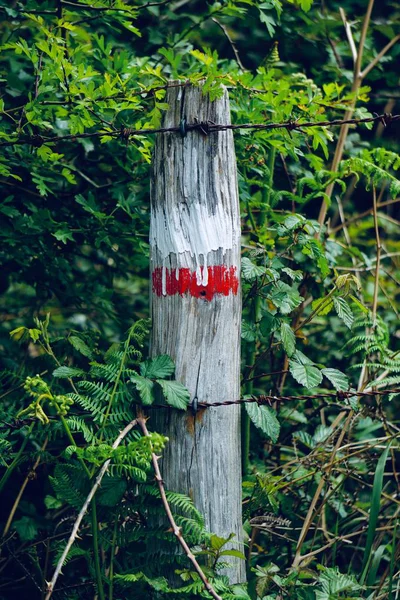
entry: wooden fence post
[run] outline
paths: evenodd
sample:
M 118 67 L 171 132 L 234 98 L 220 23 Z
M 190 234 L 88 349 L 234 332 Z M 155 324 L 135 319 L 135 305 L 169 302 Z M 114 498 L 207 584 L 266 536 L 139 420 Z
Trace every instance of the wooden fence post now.
M 188 388 L 193 402 L 213 402 L 240 398 L 240 333 L 241 311 L 240 280 L 240 220 L 235 152 L 232 131 L 219 131 L 206 135 L 195 129 L 183 137 L 177 133 L 158 134 L 155 147 L 151 196 L 151 229 L 150 233 L 152 290 L 152 355 L 169 354 L 176 362 L 176 378 Z M 155 427 L 170 438 L 162 459 L 162 473 L 167 489 L 184 493 L 190 496 L 205 518 L 207 529 L 225 538 L 233 532 L 236 537 L 233 546 L 242 550 L 240 405 L 194 411 L 156 410 L 153 422 Z M 167 98 L 169 106 L 164 119 L 164 127 L 178 126 L 184 118 L 188 124 L 199 122 L 230 123 L 229 99 L 227 92 L 213 102 L 202 93 L 201 87 L 186 86 L 169 88 Z M 230 565 L 226 572 L 231 582 L 243 582 L 245 578 L 244 560 L 229 558 Z

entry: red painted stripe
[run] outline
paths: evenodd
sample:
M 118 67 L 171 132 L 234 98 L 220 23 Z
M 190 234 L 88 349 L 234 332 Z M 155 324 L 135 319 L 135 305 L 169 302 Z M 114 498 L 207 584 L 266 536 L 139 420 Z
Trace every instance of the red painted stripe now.
M 239 286 L 239 281 L 237 275 L 237 270 L 235 266 L 228 267 L 221 265 L 216 266 L 210 266 L 207 268 L 208 274 L 208 281 L 207 285 L 198 285 L 196 271 L 191 271 L 187 268 L 173 269 L 165 269 L 165 283 L 164 288 L 166 295 L 173 295 L 178 294 L 182 296 L 187 293 L 193 297 L 200 298 L 210 301 L 216 293 L 227 296 L 232 292 L 236 296 Z M 157 296 L 163 295 L 163 267 L 156 267 L 152 273 L 153 291 Z M 203 274 L 204 267 L 201 267 L 201 274 Z

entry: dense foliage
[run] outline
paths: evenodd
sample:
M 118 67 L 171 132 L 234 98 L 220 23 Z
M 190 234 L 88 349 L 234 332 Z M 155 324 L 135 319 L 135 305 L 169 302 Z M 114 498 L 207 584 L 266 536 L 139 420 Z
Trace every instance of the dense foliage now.
M 136 2 L 117 0 L 1 0 L 0 199 L 0 321 L 1 578 L 0 597 L 46 598 L 47 587 L 77 517 L 105 461 L 109 466 L 64 564 L 53 598 L 211 598 L 165 525 L 159 487 L 154 482 L 152 459 L 168 442 L 162 431 L 146 435 L 134 427 L 118 441 L 120 431 L 136 418 L 137 408 L 162 400 L 181 411 L 190 400 L 184 387 L 173 379 L 174 365 L 168 356 L 146 359 L 149 324 L 148 242 L 150 162 L 154 136 L 136 132 L 161 126 L 168 82 L 201 84 L 212 99 L 229 88 L 233 123 L 293 122 L 297 127 L 259 131 L 239 129 L 235 133 L 243 227 L 242 277 L 243 299 L 243 396 L 266 394 L 296 397 L 268 407 L 250 403 L 243 408 L 243 507 L 248 585 L 229 586 L 222 573 L 227 541 L 205 530 L 203 518 L 188 498 L 171 489 L 166 496 L 184 536 L 218 593 L 224 598 L 334 600 L 342 598 L 395 599 L 400 590 L 398 518 L 400 507 L 397 413 L 400 387 L 398 202 L 400 197 L 398 123 L 386 119 L 355 127 L 320 127 L 319 121 L 397 112 L 400 8 L 394 3 L 321 0 L 235 0 L 205 3 L 195 0 Z M 372 392 L 367 396 L 346 395 L 347 390 Z M 316 126 L 300 130 L 306 120 Z M 177 580 L 166 579 L 175 568 Z

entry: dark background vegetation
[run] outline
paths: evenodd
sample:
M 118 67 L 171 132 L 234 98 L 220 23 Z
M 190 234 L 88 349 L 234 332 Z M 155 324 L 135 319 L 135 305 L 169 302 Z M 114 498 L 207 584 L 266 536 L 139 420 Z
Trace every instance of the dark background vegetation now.
M 25 2 L 1 2 L 0 209 L 0 378 L 1 520 L 0 597 L 27 596 L 41 599 L 77 513 L 90 486 L 78 458 L 64 453 L 71 442 L 60 417 L 64 417 L 80 448 L 111 443 L 143 397 L 128 380 L 146 357 L 147 335 L 127 334 L 133 323 L 149 316 L 148 229 L 152 136 L 130 136 L 125 129 L 158 128 L 165 108 L 165 87 L 170 79 L 204 81 L 215 97 L 223 83 L 230 91 L 233 123 L 340 119 L 355 100 L 355 117 L 398 112 L 400 43 L 394 45 L 367 76 L 357 99 L 350 92 L 353 80 L 352 58 L 338 7 L 343 8 L 358 46 L 367 2 L 253 0 L 209 3 L 193 1 L 151 2 L 32 0 Z M 299 395 L 330 391 L 399 388 L 399 203 L 399 122 L 350 128 L 338 172 L 329 171 L 340 128 L 235 133 L 243 227 L 243 394 Z M 279 404 L 263 415 L 243 413 L 244 509 L 249 588 L 231 588 L 214 570 L 209 573 L 225 597 L 277 599 L 395 598 L 399 588 L 397 519 L 399 513 L 398 394 L 360 398 L 316 398 Z M 172 592 L 163 576 L 173 567 L 156 553 L 150 539 L 173 545 L 165 531 L 154 530 L 151 517 L 160 510 L 147 456 L 144 478 L 120 458 L 99 497 L 96 523 L 101 523 L 99 539 L 93 544 L 93 511 L 89 515 L 54 597 L 78 598 L 209 597 L 191 572 L 183 571 L 181 592 Z M 398 2 L 375 2 L 364 46 L 363 68 L 400 32 Z M 76 403 L 64 415 L 60 398 L 44 409 L 51 422 L 42 422 L 33 409 L 21 415 L 20 411 L 39 401 L 40 385 L 25 380 L 39 373 L 55 398 L 68 397 Z M 210 547 L 210 536 L 201 528 L 201 517 L 193 512 L 191 523 L 181 524 L 193 546 Z M 316 224 L 326 188 L 332 181 L 336 183 L 324 227 Z M 323 474 L 325 478 L 305 539 L 297 543 Z M 268 514 L 273 525 L 261 531 L 251 526 L 252 518 Z M 92 477 L 100 464 L 83 455 Z M 183 500 L 175 499 L 174 510 L 194 510 Z M 327 546 L 296 564 L 296 547 L 302 556 Z M 391 442 L 386 466 L 377 462 Z M 368 524 L 380 508 L 374 528 L 368 534 Z M 141 466 L 135 446 L 131 465 Z M 180 569 L 188 569 L 184 557 L 177 558 Z M 114 401 L 111 419 L 104 408 Z M 116 384 L 114 396 L 105 383 Z M 373 210 L 373 194 L 381 205 Z M 116 364 L 124 365 L 116 380 Z M 73 370 L 55 373 L 62 366 Z

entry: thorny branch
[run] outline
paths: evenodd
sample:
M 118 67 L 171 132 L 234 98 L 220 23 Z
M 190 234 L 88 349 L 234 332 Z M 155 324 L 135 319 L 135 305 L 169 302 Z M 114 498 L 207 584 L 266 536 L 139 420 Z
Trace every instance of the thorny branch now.
M 188 558 L 191 562 L 193 566 L 207 590 L 215 600 L 222 600 L 208 580 L 182 535 L 181 530 L 177 525 L 172 514 L 166 495 L 162 478 L 158 463 L 159 458 L 152 452 L 152 460 L 155 473 L 155 476 L 165 511 L 173 532 Z M 144 435 L 148 437 L 149 435 L 146 424 L 146 419 L 143 414 L 139 411 L 137 421 Z
M 111 461 L 111 459 L 107 459 L 101 468 L 96 478 L 95 482 L 86 499 L 81 509 L 75 522 L 70 536 L 63 552 L 58 562 L 52 578 L 47 587 L 47 592 L 45 600 L 49 600 L 52 594 L 64 563 L 70 550 L 78 535 L 80 525 L 97 490 L 100 485 L 103 478 L 107 471 Z M 113 449 L 117 448 L 126 436 L 137 423 L 136 419 L 128 424 L 120 433 L 114 442 L 112 446 Z

